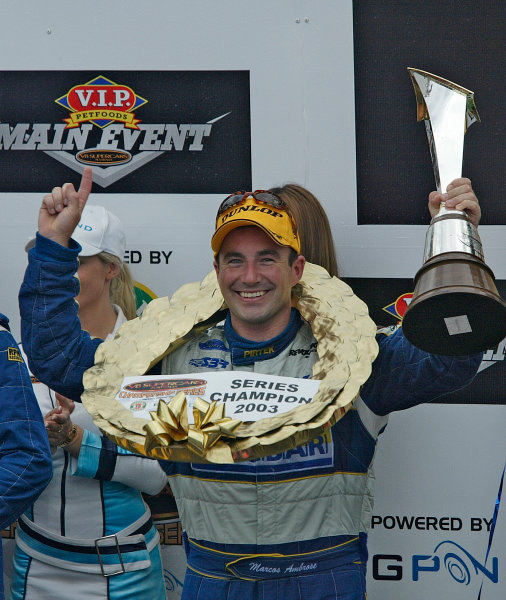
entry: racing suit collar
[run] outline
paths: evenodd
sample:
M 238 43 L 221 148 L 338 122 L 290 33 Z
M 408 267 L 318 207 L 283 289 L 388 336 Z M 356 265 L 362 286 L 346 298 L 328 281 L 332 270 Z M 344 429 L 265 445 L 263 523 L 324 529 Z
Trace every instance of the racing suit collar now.
M 250 365 L 256 362 L 271 359 L 279 355 L 293 340 L 302 323 L 302 320 L 298 311 L 292 307 L 291 312 L 290 320 L 286 328 L 277 336 L 269 340 L 260 342 L 255 342 L 244 338 L 237 334 L 233 328 L 231 322 L 230 311 L 227 315 L 224 328 L 225 334 L 229 347 L 233 366 Z

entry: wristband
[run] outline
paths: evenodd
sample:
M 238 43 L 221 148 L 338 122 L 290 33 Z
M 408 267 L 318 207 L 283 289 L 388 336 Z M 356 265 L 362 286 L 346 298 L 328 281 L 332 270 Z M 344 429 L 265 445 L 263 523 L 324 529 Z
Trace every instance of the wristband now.
M 77 427 L 74 423 L 68 435 L 67 436 L 62 442 L 57 445 L 62 448 L 65 447 L 75 441 L 76 438 L 78 434 Z

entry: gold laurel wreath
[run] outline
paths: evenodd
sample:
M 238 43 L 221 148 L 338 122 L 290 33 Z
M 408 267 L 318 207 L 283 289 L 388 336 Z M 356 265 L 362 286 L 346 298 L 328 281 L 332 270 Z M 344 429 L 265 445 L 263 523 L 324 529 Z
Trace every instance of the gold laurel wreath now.
M 117 444 L 129 450 L 154 458 L 192 462 L 236 462 L 275 454 L 303 444 L 316 437 L 346 414 L 371 372 L 371 365 L 379 350 L 375 340 L 376 326 L 369 316 L 367 307 L 342 280 L 330 276 L 324 268 L 306 262 L 303 278 L 292 290 L 292 303 L 310 325 L 317 342 L 318 359 L 313 367 L 312 378 L 321 381 L 318 392 L 309 404 L 300 405 L 283 414 L 249 423 L 224 421 L 224 404 L 211 405 L 200 399 L 194 425 L 188 427 L 186 412 L 180 396 L 175 404 L 161 402 L 154 421 L 136 417 L 115 398 L 125 377 L 145 374 L 164 357 L 207 328 L 223 319 L 224 302 L 213 270 L 202 282 L 190 283 L 180 288 L 171 298 L 160 298 L 149 303 L 141 317 L 125 323 L 113 339 L 100 344 L 95 357 L 95 365 L 84 374 L 83 403 L 98 427 Z

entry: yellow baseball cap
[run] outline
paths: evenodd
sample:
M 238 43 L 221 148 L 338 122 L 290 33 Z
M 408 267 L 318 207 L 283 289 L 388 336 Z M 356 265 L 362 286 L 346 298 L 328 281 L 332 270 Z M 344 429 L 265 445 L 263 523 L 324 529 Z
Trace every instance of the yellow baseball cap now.
M 211 241 L 211 246 L 215 256 L 218 254 L 224 239 L 231 231 L 239 227 L 250 226 L 258 226 L 269 235 L 273 241 L 280 245 L 292 248 L 300 255 L 301 246 L 295 222 L 283 201 L 269 192 L 259 190 L 254 192 L 239 192 L 228 197 L 221 204 L 216 220 L 216 229 Z

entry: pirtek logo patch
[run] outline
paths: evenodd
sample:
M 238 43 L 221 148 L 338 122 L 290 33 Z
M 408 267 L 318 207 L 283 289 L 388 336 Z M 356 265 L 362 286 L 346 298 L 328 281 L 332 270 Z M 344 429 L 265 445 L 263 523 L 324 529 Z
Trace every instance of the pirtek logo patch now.
M 261 212 L 269 215 L 273 217 L 282 217 L 282 214 L 268 207 L 260 207 L 254 205 L 238 207 L 225 214 L 221 217 L 221 221 L 220 225 L 222 225 L 231 217 L 240 212 Z
M 273 346 L 263 348 L 259 349 L 249 350 L 244 351 L 243 358 L 249 357 L 254 357 L 262 355 L 267 355 L 272 353 L 275 351 Z

